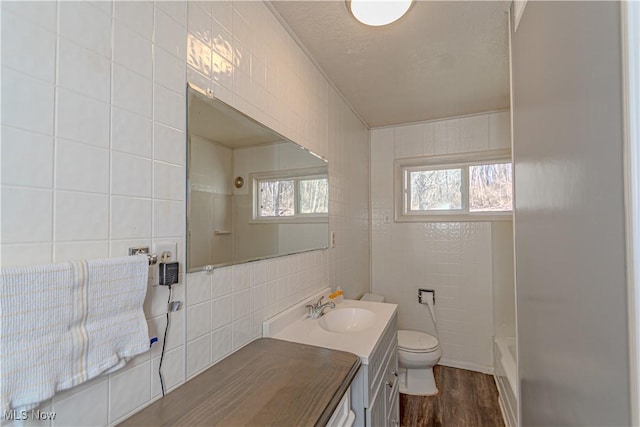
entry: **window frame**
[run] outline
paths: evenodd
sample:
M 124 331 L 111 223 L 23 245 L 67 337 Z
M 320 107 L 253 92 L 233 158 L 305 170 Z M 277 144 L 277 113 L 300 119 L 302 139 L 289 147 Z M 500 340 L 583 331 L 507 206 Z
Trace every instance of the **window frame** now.
M 460 222 L 483 221 L 511 221 L 513 216 L 513 209 L 508 211 L 493 211 L 473 212 L 469 210 L 469 166 L 503 163 L 512 163 L 512 174 L 513 172 L 513 163 L 510 149 L 500 149 L 460 154 L 426 156 L 394 159 L 394 222 Z M 413 211 L 409 210 L 410 190 L 407 186 L 408 174 L 413 171 L 442 170 L 457 169 L 462 169 L 461 202 L 461 209 L 422 211 Z M 514 195 L 512 191 L 512 201 L 514 201 Z
M 329 187 L 327 167 L 315 167 L 313 168 L 293 169 L 289 170 L 253 173 L 249 174 L 251 186 L 250 190 L 252 213 L 249 223 L 276 223 L 280 224 L 287 223 L 328 223 L 328 213 L 300 213 L 300 201 L 299 182 L 308 180 L 319 179 L 326 179 Z M 260 192 L 260 182 L 269 181 L 281 181 L 287 180 L 294 181 L 294 215 L 290 216 L 264 217 L 260 215 L 260 202 L 259 198 Z

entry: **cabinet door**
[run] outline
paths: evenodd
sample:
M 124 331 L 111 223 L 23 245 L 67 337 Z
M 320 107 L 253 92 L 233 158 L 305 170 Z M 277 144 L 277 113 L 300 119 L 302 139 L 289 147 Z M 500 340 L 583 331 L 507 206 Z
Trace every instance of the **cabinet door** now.
M 385 402 L 386 426 L 391 427 L 399 426 L 399 380 L 397 372 L 397 346 L 394 346 L 389 356 L 389 358 L 385 373 L 385 388 L 384 386 Z
M 396 399 L 399 392 L 399 380 L 397 366 L 397 347 L 394 347 L 392 352 L 391 352 L 387 366 L 385 368 L 385 383 L 385 392 L 386 406 L 390 405 L 393 400 Z
M 399 408 L 399 402 L 398 383 L 396 383 L 395 391 L 392 394 L 392 399 L 386 408 L 387 412 L 386 426 L 391 427 L 397 427 L 400 425 Z
M 369 408 L 366 409 L 366 416 L 367 426 L 374 427 L 382 427 L 386 426 L 385 409 L 385 395 L 384 391 L 380 389 L 371 403 Z

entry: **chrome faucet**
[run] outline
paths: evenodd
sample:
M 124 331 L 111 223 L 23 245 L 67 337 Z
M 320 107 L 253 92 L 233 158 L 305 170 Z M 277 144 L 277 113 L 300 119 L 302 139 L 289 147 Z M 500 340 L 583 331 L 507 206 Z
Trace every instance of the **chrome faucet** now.
M 316 304 L 309 304 L 305 306 L 308 310 L 307 317 L 313 319 L 318 319 L 324 315 L 324 310 L 328 307 L 334 309 L 336 304 L 333 302 L 329 302 L 322 304 L 324 297 L 323 295 L 317 302 Z

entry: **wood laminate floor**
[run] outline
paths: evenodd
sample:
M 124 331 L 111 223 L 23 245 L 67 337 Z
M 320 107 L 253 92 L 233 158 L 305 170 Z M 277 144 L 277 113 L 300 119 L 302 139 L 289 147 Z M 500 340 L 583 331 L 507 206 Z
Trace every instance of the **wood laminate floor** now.
M 505 427 L 498 401 L 498 393 L 494 379 L 491 375 L 460 369 L 441 366 L 435 366 L 434 373 L 439 391 L 438 395 L 425 397 L 400 394 L 400 414 L 402 426 L 412 427 Z

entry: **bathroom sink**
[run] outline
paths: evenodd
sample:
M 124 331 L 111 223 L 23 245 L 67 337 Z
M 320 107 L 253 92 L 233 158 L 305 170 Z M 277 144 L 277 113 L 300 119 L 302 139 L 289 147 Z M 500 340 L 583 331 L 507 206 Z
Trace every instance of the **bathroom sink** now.
M 339 308 L 327 312 L 319 321 L 319 326 L 326 331 L 337 333 L 348 333 L 359 332 L 367 329 L 375 323 L 375 315 L 371 310 L 360 308 Z
M 385 332 L 387 327 L 396 317 L 397 305 L 384 303 L 345 299 L 341 302 L 337 303 L 335 308 L 325 311 L 325 315 L 316 320 L 308 317 L 308 305 L 315 304 L 321 296 L 326 297 L 331 292 L 331 288 L 325 288 L 281 313 L 263 322 L 263 337 L 272 338 L 320 347 L 349 352 L 358 355 L 364 365 L 368 365 L 369 359 L 380 338 Z

